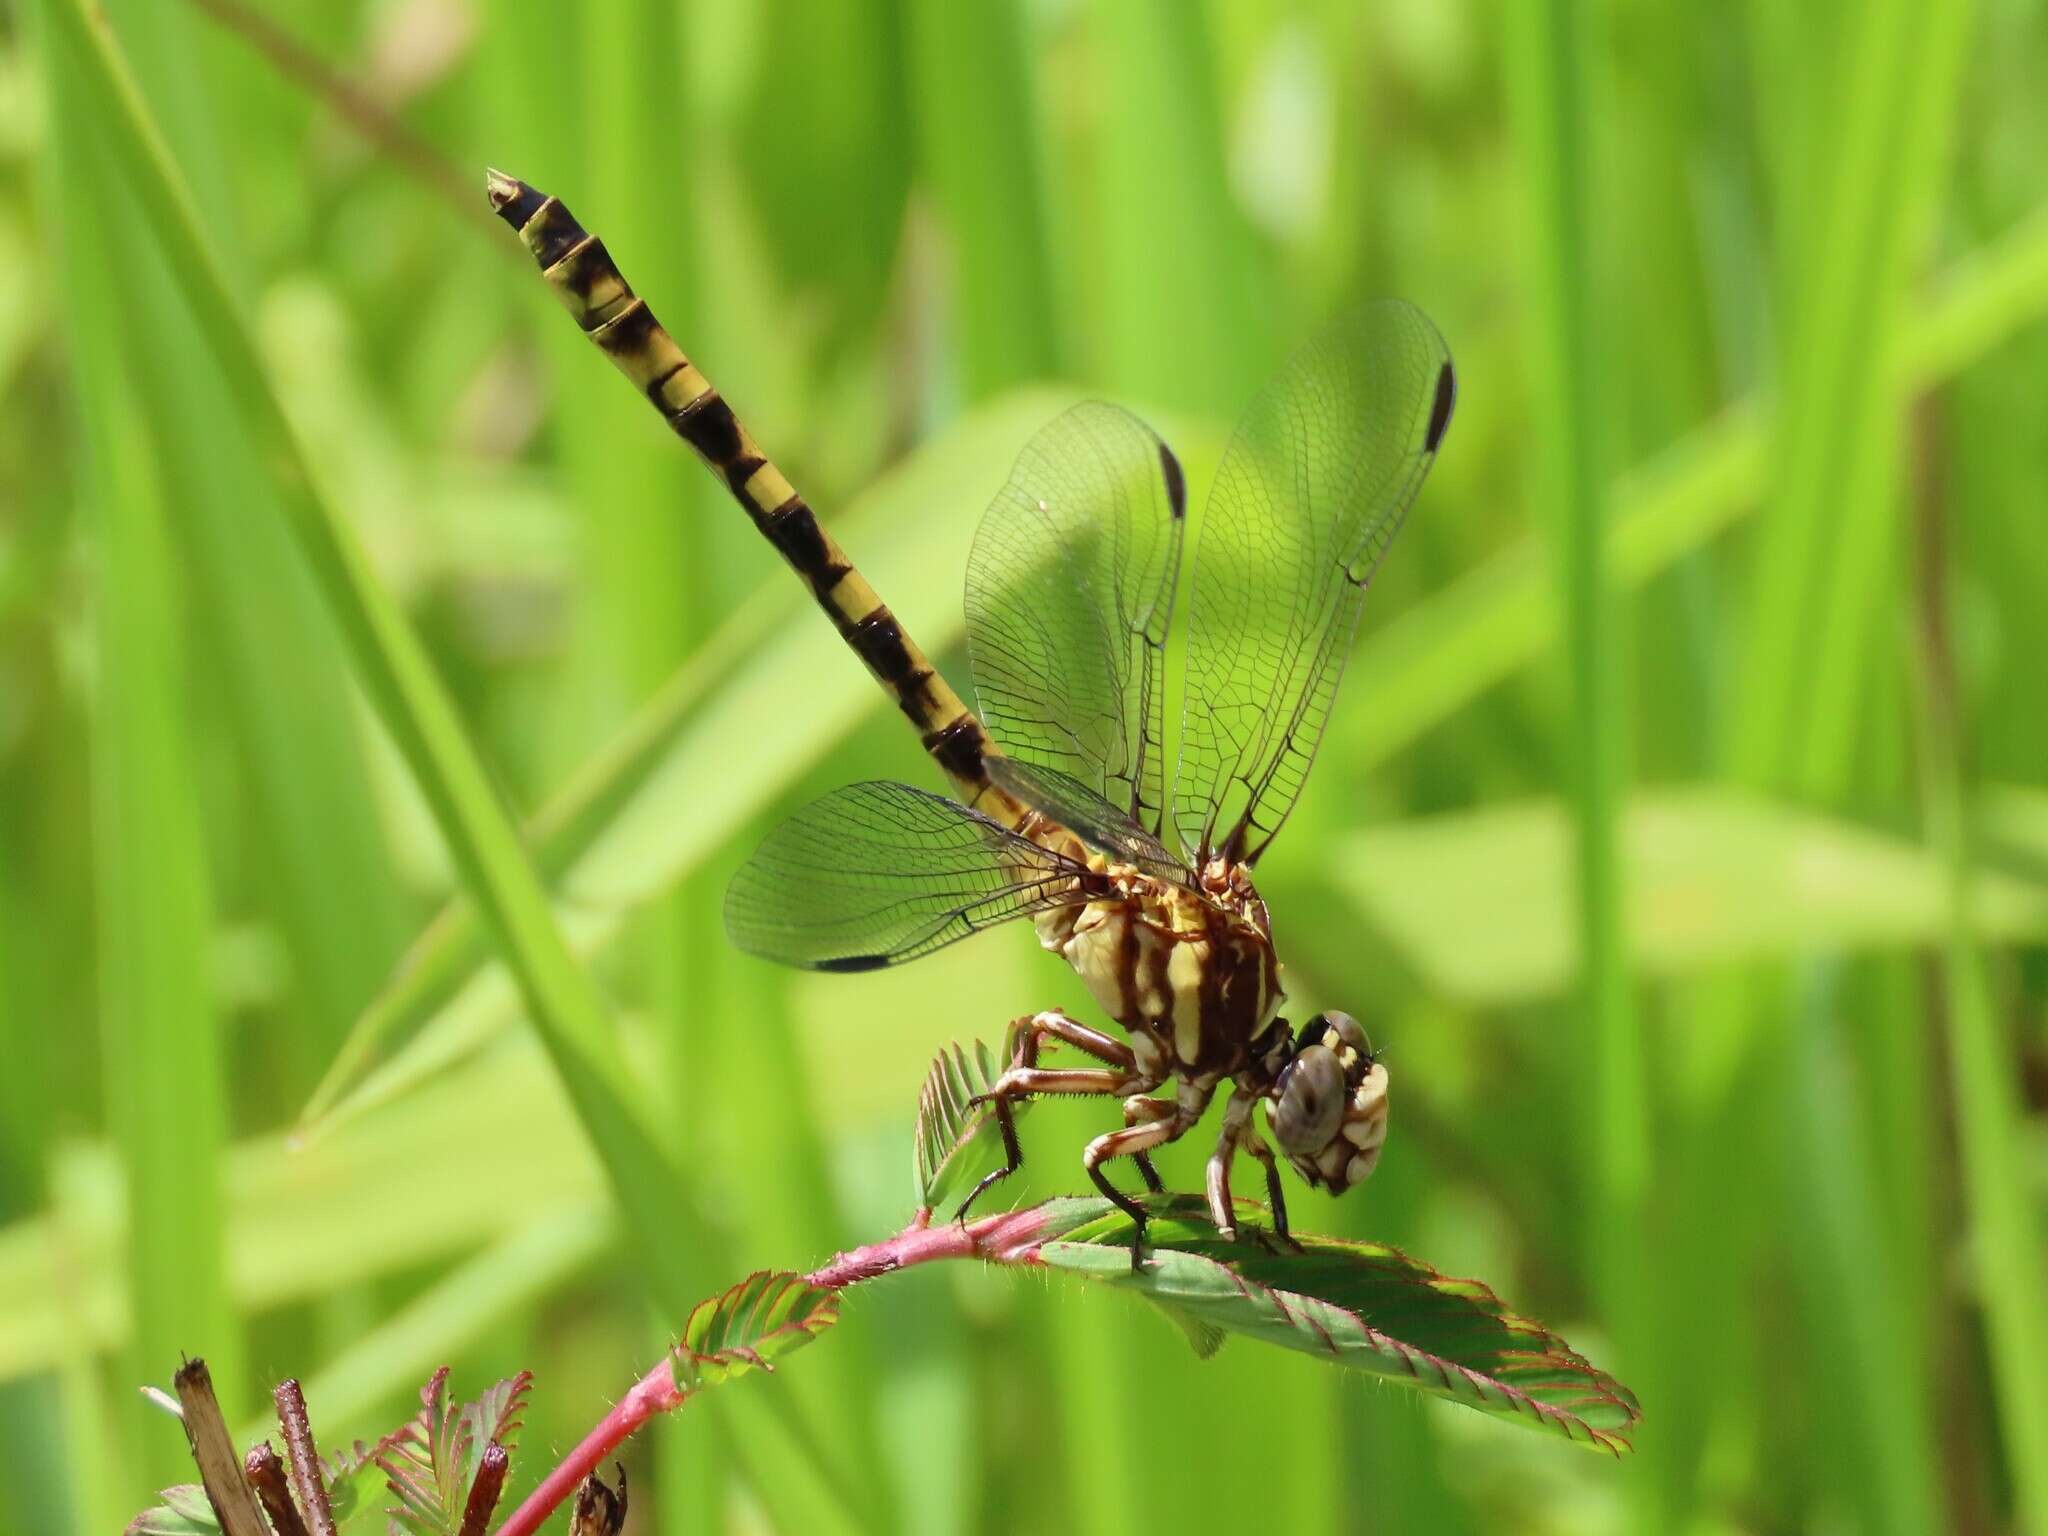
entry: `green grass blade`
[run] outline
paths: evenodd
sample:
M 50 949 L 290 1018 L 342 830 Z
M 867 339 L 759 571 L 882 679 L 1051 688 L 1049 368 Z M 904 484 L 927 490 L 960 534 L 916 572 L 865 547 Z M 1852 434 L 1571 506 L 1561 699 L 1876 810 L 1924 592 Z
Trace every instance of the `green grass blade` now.
M 122 221 L 136 236 L 119 242 L 123 292 L 135 295 L 125 333 L 130 350 L 179 363 L 137 371 L 136 382 L 163 459 L 171 544 L 193 581 L 192 619 L 204 640 L 207 675 L 218 679 L 248 792 L 238 797 L 249 817 L 242 844 L 293 967 L 284 1048 L 298 1082 L 310 1083 L 397 953 L 403 921 L 369 787 L 359 724 L 332 628 L 291 542 L 264 474 L 217 372 L 204 364 L 201 340 L 132 216 Z M 217 105 L 196 84 L 191 16 L 185 9 L 130 1 L 113 9 L 145 88 L 170 114 L 164 130 L 188 164 L 220 165 Z M 194 189 L 211 228 L 232 228 L 234 209 L 228 188 L 213 174 Z
M 975 402 L 1008 387 L 1057 374 L 1059 352 L 1046 221 L 1020 16 L 1014 0 L 963 7 L 952 0 L 910 0 L 906 17 L 922 179 L 935 193 L 953 250 L 954 306 L 962 395 Z
M 534 1046 L 514 1041 L 378 1116 L 294 1153 L 276 1133 L 240 1140 L 227 1150 L 222 1168 L 227 1282 L 237 1312 L 256 1314 L 315 1300 L 341 1289 L 465 1258 L 481 1247 L 503 1243 L 545 1215 L 605 1209 L 605 1179 Z M 26 1218 L 0 1230 L 0 1380 L 18 1380 L 55 1367 L 67 1330 L 100 1352 L 126 1349 L 135 1333 L 121 1256 L 128 1239 L 119 1164 L 111 1147 L 91 1143 L 66 1150 L 52 1177 L 68 1194 L 61 1225 L 48 1216 Z M 451 1146 L 494 1148 L 489 1178 L 448 1152 Z M 403 1190 L 404 1199 L 372 1200 L 368 1190 Z M 516 1124 L 520 1134 L 504 1137 L 501 1125 Z
M 1823 69 L 1804 68 L 1820 24 L 1806 17 L 1779 41 L 1785 60 L 1800 59 L 1803 133 L 1781 167 L 1780 405 L 1771 452 L 1772 488 L 1752 570 L 1752 606 L 1728 760 L 1744 781 L 1828 803 L 1891 795 L 1898 770 L 1869 749 L 1901 693 L 1897 648 L 1884 640 L 1900 567 L 1899 427 L 1907 405 L 1899 368 L 1910 279 L 1940 195 L 1972 15 L 1967 4 L 1930 10 L 1909 2 L 1850 8 Z M 1839 1376 L 1850 1411 L 1818 1471 L 1871 1529 L 1905 1534 L 1936 1527 L 1942 1487 L 1931 1438 L 1931 1343 L 1915 1336 L 1907 1294 L 1888 1274 L 1919 1259 L 1934 1217 L 1924 1204 L 1887 1215 L 1903 1193 L 1885 1184 L 1875 1148 L 1926 1143 L 1927 1099 L 1858 1092 L 1848 1057 L 1875 1080 L 1917 1073 L 1921 1053 L 1895 1032 L 1845 1030 L 1850 989 L 1830 969 L 1800 968 L 1790 999 L 1765 986 L 1727 1027 L 1742 1037 L 1785 1014 L 1790 1037 L 1768 1048 L 1782 1082 L 1799 1288 L 1813 1326 L 1812 1367 Z
M 1882 830 L 1711 783 L 1638 792 L 1627 803 L 1619 828 L 1630 906 L 1631 963 L 1650 979 L 1695 979 L 1738 964 L 1860 952 L 1939 949 L 1947 938 L 1948 884 L 1938 850 Z M 1578 949 L 1569 915 L 1573 850 L 1563 809 L 1553 801 L 1532 801 L 1394 823 L 1346 838 L 1335 881 L 1434 993 L 1483 1008 L 1557 998 L 1577 981 Z M 1999 942 L 2034 942 L 2048 934 L 2048 884 L 1980 868 L 1970 890 L 1981 937 Z
M 1791 222 L 1811 237 L 1792 246 L 1770 503 L 1757 552 L 1749 649 L 1732 750 L 1737 767 L 1754 782 L 1803 785 L 1809 793 L 1830 793 L 1847 775 L 1866 698 L 1887 563 L 1896 551 L 1892 488 L 1903 386 L 1899 359 L 1916 351 L 1900 334 L 1909 278 L 1938 193 L 1970 19 L 1969 5 L 1942 7 L 1938 15 L 1906 3 L 1852 12 L 1857 24 L 1832 71 L 1840 71 L 1840 119 L 1812 147 L 1820 162 L 1805 174 L 1824 199 Z
M 1540 475 L 1537 502 L 1550 525 L 1570 698 L 1565 757 L 1571 765 L 1574 890 L 1580 963 L 1574 1052 L 1588 1072 L 1584 1113 L 1573 1117 L 1593 1203 L 1589 1224 L 1596 1293 L 1633 1295 L 1637 1288 L 1621 1269 L 1639 1249 L 1634 1239 L 1650 1176 L 1647 1084 L 1630 987 L 1624 877 L 1616 834 L 1626 782 L 1619 646 L 1608 535 L 1609 395 L 1593 243 L 1606 211 L 1595 190 L 1598 57 L 1593 20 L 1576 0 L 1516 7 L 1505 54 L 1509 103 L 1522 158 L 1531 229 L 1527 286 L 1532 311 Z
M 129 190 L 133 193 L 248 427 L 266 450 L 300 549 L 341 629 L 348 651 L 379 718 L 399 745 L 522 993 L 522 997 L 626 1210 L 636 1252 L 654 1292 L 680 1313 L 710 1257 L 708 1235 L 694 1218 L 684 1179 L 651 1129 L 655 1120 L 619 1063 L 602 1000 L 569 953 L 517 836 L 444 691 L 397 608 L 380 586 L 348 527 L 325 502 L 266 378 L 217 264 L 205 247 L 183 184 L 105 30 L 74 0 L 44 0 L 52 46 L 65 51 Z
M 71 309 L 78 402 L 96 557 L 93 821 L 107 1124 L 119 1151 L 130 1223 L 123 1261 L 135 1323 L 122 1368 L 130 1380 L 161 1380 L 184 1354 L 208 1350 L 220 1361 L 229 1402 L 239 1395 L 242 1340 L 227 1289 L 219 1158 L 227 1127 L 225 1056 L 209 969 L 213 924 L 191 723 L 193 717 L 174 561 L 169 558 L 164 477 L 131 386 L 123 304 L 86 301 Z M 125 220 L 106 216 L 122 205 L 92 136 L 90 90 L 76 69 L 54 56 L 48 66 L 67 261 L 81 294 L 126 294 L 117 254 Z M 124 1393 L 119 1400 L 128 1442 L 127 1475 L 166 1482 L 179 1472 L 179 1447 L 150 1442 L 144 1409 Z
M 1954 926 L 1944 959 L 1949 1043 L 1967 1215 L 1978 1302 L 1985 1315 L 1992 1382 L 2006 1458 L 2014 1479 L 2017 1528 L 2036 1536 L 2048 1533 L 2048 1380 L 2040 1366 L 2048 1357 L 2048 1330 L 2038 1298 L 2048 1293 L 2048 1241 L 2025 1170 L 2023 1123 L 2010 1065 L 2011 1051 L 1999 1019 L 1970 911 L 1967 860 L 1958 852 Z
M 1206 15 L 1164 0 L 1097 0 L 1090 8 L 1098 99 L 1104 111 L 1095 146 L 1099 182 L 1095 238 L 1089 245 L 1089 286 L 1098 288 L 1091 373 L 1123 392 L 1233 419 L 1277 357 L 1280 340 L 1265 294 L 1252 235 L 1230 191 L 1225 169 L 1223 113 Z
M 1548 649 L 1560 630 L 1559 610 L 1534 538 L 1518 542 L 1412 606 L 1363 638 L 1353 668 L 1372 681 L 1374 708 L 1358 733 L 1334 738 L 1324 749 L 1356 773 L 1394 755 Z M 1609 532 L 1611 568 L 1616 585 L 1630 592 L 1758 509 L 1766 487 L 1769 418 L 1758 401 L 1746 400 L 1615 483 Z M 1936 283 L 1924 309 L 1902 321 L 1894 375 L 1898 392 L 1909 395 L 1939 386 L 2048 313 L 2048 209 L 1994 243 L 1958 261 Z
M 350 1435 L 380 1433 L 391 1427 L 371 1417 L 397 1393 L 416 1386 L 442 1364 L 508 1322 L 593 1263 L 618 1237 L 610 1212 L 593 1202 L 544 1213 L 455 1266 L 348 1344 L 346 1349 L 304 1380 L 306 1399 L 318 1407 L 323 1437 L 337 1449 Z M 263 1415 L 237 1429 L 237 1444 L 247 1444 L 276 1432 L 275 1419 Z
M 1990 1378 L 2004 1460 L 2012 1470 L 2015 1529 L 2033 1536 L 2048 1536 L 2048 1374 L 2048 1325 L 2038 1299 L 2048 1292 L 2048 1233 L 2029 1172 L 2024 1109 L 2013 1066 L 2017 1054 L 2000 1011 L 1982 945 L 1995 931 L 1982 886 L 1983 812 L 1969 800 L 1963 779 L 1960 689 L 1954 659 L 1943 550 L 1931 539 L 1923 539 L 1919 558 L 1932 569 L 1922 582 L 1920 739 L 1925 742 L 1926 813 L 1932 841 L 1944 856 L 1947 876 L 1942 991 L 1965 1216 L 1963 1235 L 1978 1308 L 1983 1316 Z M 2009 820 L 2043 808 L 2008 793 L 2000 797 Z
M 826 353 L 869 331 L 876 321 L 902 236 L 911 157 L 899 20 L 894 0 L 765 0 L 761 34 L 774 42 L 759 49 L 734 153 L 744 172 L 744 195 L 772 239 L 765 253 L 798 303 L 824 308 Z

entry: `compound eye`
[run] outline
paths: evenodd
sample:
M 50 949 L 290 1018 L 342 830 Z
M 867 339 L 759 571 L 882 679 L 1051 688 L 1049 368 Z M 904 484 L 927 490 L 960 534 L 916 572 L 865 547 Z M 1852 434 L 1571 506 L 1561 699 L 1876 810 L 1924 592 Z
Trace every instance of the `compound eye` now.
M 1317 1014 L 1304 1022 L 1295 1037 L 1292 1048 L 1295 1055 L 1299 1055 L 1311 1047 L 1323 1044 L 1327 1031 L 1327 1014 Z
M 1340 1046 L 1348 1046 L 1363 1059 L 1369 1059 L 1371 1055 L 1370 1043 L 1363 1028 L 1355 1018 L 1347 1013 L 1332 1011 L 1323 1015 L 1326 1027 L 1337 1035 Z
M 1276 1083 L 1277 1101 L 1271 1116 L 1274 1135 L 1281 1147 L 1291 1155 L 1312 1156 L 1323 1150 L 1338 1134 L 1344 1119 L 1348 1095 L 1342 1067 L 1335 1054 L 1322 1046 L 1311 1046 L 1284 1069 Z

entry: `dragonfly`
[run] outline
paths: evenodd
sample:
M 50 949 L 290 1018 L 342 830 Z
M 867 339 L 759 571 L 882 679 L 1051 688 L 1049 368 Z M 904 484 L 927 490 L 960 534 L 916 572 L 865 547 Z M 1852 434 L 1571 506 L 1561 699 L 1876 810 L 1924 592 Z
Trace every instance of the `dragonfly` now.
M 1011 1022 L 1004 1069 L 981 1098 L 1000 1130 L 1005 1160 L 963 1200 L 956 1217 L 1023 1163 L 1015 1109 L 1040 1094 L 1120 1098 L 1123 1123 L 1088 1142 L 1081 1161 L 1094 1186 L 1133 1221 L 1132 1268 L 1144 1265 L 1148 1210 L 1105 1172 L 1125 1157 L 1154 1194 L 1163 1188 L 1150 1154 L 1192 1132 L 1230 1082 L 1203 1192 L 1220 1237 L 1237 1239 L 1231 1172 L 1240 1153 L 1262 1166 L 1274 1237 L 1290 1240 L 1278 1159 L 1254 1111 L 1305 1184 L 1340 1194 L 1371 1175 L 1388 1133 L 1388 1071 L 1356 1017 L 1333 1009 L 1290 1026 L 1271 920 L 1251 873 L 1297 805 L 1333 708 L 1368 586 L 1441 448 L 1457 396 L 1451 355 L 1431 320 L 1402 300 L 1370 302 L 1333 320 L 1256 393 L 1230 439 L 1191 541 L 1186 474 L 1167 443 L 1130 411 L 1099 401 L 1074 406 L 1035 434 L 979 525 L 965 575 L 967 653 L 976 709 L 955 693 L 713 387 L 560 200 L 492 171 L 487 195 L 581 328 L 716 473 L 910 723 L 953 794 L 886 780 L 852 784 L 817 798 L 771 832 L 731 881 L 724 910 L 730 936 L 745 952 L 825 973 L 901 965 L 1006 921 L 1030 918 L 1041 946 L 1064 958 L 1122 1037 L 1052 1008 Z M 1042 1058 L 1063 1046 L 1094 1064 L 1053 1067 Z M 1171 699 L 1179 701 L 1177 740 L 1167 739 Z M 1184 588 L 1187 633 L 1174 636 Z

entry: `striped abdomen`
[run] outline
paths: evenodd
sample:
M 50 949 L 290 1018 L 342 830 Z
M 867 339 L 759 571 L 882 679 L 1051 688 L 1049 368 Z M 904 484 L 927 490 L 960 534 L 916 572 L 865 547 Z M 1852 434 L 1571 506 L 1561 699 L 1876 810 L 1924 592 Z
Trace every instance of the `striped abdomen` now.
M 546 280 L 586 334 L 649 399 L 673 429 L 715 470 L 758 528 L 802 579 L 848 643 L 918 731 L 924 746 L 964 800 L 1010 821 L 1017 807 L 987 781 L 982 759 L 995 750 L 979 721 L 943 679 L 777 468 L 761 451 L 714 387 L 689 360 L 620 273 L 601 241 L 586 232 L 559 200 L 494 171 L 487 180 L 490 203 L 532 252 Z

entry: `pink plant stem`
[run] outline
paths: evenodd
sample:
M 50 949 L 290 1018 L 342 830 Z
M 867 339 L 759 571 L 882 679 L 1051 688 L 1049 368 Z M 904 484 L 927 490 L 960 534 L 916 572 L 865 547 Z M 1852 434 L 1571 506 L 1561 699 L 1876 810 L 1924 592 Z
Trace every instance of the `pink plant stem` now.
M 1029 1263 L 1045 1220 L 1040 1210 L 1027 1209 L 991 1216 L 967 1225 L 955 1222 L 930 1225 L 930 1211 L 920 1211 L 910 1226 L 893 1238 L 844 1252 L 803 1278 L 810 1286 L 834 1291 L 910 1267 L 939 1260 L 977 1258 L 1000 1263 Z M 556 1509 L 651 1416 L 679 1408 L 689 1395 L 678 1389 L 671 1360 L 665 1355 L 608 1413 L 497 1530 L 496 1536 L 532 1536 Z
M 679 1406 L 685 1398 L 676 1385 L 671 1363 L 665 1355 L 604 1417 L 499 1528 L 496 1536 L 532 1536 L 556 1509 L 648 1418 Z
M 939 1260 L 977 1257 L 1000 1263 L 1024 1262 L 1044 1225 L 1043 1215 L 1033 1208 L 986 1217 L 969 1225 L 953 1222 L 929 1225 L 929 1211 L 920 1211 L 914 1223 L 893 1238 L 836 1255 L 829 1263 L 805 1276 L 807 1284 L 832 1291 L 913 1266 Z

